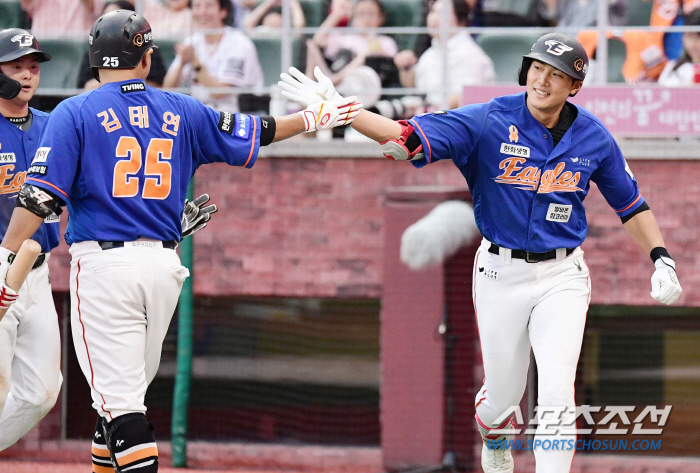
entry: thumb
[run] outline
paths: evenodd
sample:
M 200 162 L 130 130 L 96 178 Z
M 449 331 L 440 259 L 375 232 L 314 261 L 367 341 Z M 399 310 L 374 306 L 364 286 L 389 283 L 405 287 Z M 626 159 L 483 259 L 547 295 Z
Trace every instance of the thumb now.
M 651 297 L 658 300 L 660 298 L 661 294 L 661 283 L 660 279 L 656 277 L 652 277 L 651 281 L 652 285 Z
M 321 70 L 319 66 L 314 67 L 314 75 L 319 83 L 323 81 L 329 81 L 329 79 Z

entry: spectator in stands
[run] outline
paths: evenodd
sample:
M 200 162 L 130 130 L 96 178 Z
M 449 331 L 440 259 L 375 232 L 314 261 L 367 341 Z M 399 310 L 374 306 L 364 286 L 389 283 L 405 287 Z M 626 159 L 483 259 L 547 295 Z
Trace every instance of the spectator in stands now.
M 253 10 L 256 6 L 257 0 L 232 0 L 233 4 L 233 8 L 230 13 L 225 22 L 225 24 L 240 28 L 244 26 L 244 23 L 247 17 Z
M 281 0 L 264 0 L 247 16 L 243 22 L 243 27 L 248 29 L 255 28 L 260 26 L 274 30 L 283 26 Z M 291 19 L 292 27 L 299 28 L 304 27 L 306 23 L 303 10 L 298 0 L 290 0 Z
M 539 0 L 539 15 L 553 26 L 566 27 L 591 27 L 597 25 L 598 0 Z M 608 19 L 609 25 L 616 26 L 621 26 L 625 25 L 627 14 L 627 0 L 608 0 Z
M 155 87 L 161 87 L 165 76 L 165 69 L 163 60 L 159 49 L 154 49 L 151 58 L 152 62 L 150 72 L 145 82 L 150 86 Z M 82 88 L 85 90 L 92 90 L 97 88 L 101 85 L 94 77 L 89 62 L 89 53 L 86 49 L 81 65 L 76 88 Z M 124 0 L 113 0 L 104 4 L 101 15 L 121 9 L 134 11 L 134 7 L 130 1 Z
M 700 33 L 696 32 L 685 32 L 682 37 L 683 47 L 683 51 L 680 57 L 676 60 L 669 61 L 666 65 L 659 79 L 659 84 L 665 86 L 683 86 L 700 85 Z M 685 26 L 700 26 L 700 7 L 690 12 L 685 18 Z
M 232 6 L 229 0 L 192 0 L 192 6 L 195 28 L 203 30 L 223 30 L 217 33 L 197 31 L 176 46 L 176 57 L 168 70 L 164 80 L 164 87 L 191 86 L 191 95 L 210 107 L 231 112 L 239 112 L 238 95 L 232 92 L 210 92 L 208 88 L 263 87 L 263 74 L 254 43 L 240 31 L 225 25 L 224 21 L 230 13 Z
M 143 17 L 147 18 L 154 34 L 154 38 L 156 42 L 159 38 L 180 36 L 191 33 L 193 28 L 192 10 L 189 7 L 190 0 L 167 0 L 163 3 L 159 0 L 145 0 L 144 5 Z
M 398 48 L 395 41 L 391 37 L 370 32 L 366 33 L 342 33 L 330 32 L 329 29 L 340 25 L 343 20 L 350 14 L 351 21 L 350 26 L 360 28 L 378 28 L 384 24 L 386 16 L 384 8 L 379 0 L 358 0 L 353 4 L 348 0 L 335 1 L 329 15 L 320 26 L 313 39 L 307 42 L 307 75 L 313 77 L 313 69 L 317 66 L 330 77 L 334 84 L 340 83 L 348 73 L 357 67 L 365 64 L 367 57 L 382 57 L 391 58 L 397 54 Z
M 31 29 L 32 33 L 45 37 L 63 33 L 74 33 L 82 36 L 88 33 L 94 22 L 99 16 L 103 6 L 103 0 L 21 0 L 21 6 L 31 18 L 32 22 Z
M 494 26 L 498 27 L 505 26 L 544 26 L 545 22 L 538 15 L 538 2 L 541 0 L 480 0 L 478 1 L 470 0 L 470 5 L 473 9 L 475 13 L 475 22 L 476 26 Z
M 468 33 L 460 31 L 451 34 L 447 42 L 449 108 L 458 108 L 463 86 L 474 85 L 494 82 L 496 77 L 493 62 L 475 42 Z M 401 83 L 404 87 L 417 88 L 426 95 L 426 100 L 430 106 L 439 106 L 442 98 L 442 53 L 439 43 L 439 32 L 431 33 L 433 43 L 418 59 L 413 51 L 409 50 L 402 51 L 394 57 L 394 61 L 400 72 Z M 437 0 L 431 3 L 426 23 L 429 28 L 439 28 L 442 8 L 446 7 L 450 9 L 450 27 L 465 26 L 469 23 L 470 10 L 468 4 L 463 0 Z

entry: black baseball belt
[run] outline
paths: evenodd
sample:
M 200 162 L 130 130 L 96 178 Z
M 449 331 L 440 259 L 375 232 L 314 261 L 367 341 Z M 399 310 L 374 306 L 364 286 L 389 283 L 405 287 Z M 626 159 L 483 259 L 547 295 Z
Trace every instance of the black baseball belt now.
M 529 263 L 534 263 L 556 259 L 557 253 L 557 249 L 546 252 L 539 253 L 535 252 L 530 252 L 523 250 L 510 250 L 511 254 L 511 258 L 522 259 Z M 492 242 L 488 250 L 490 253 L 498 255 L 501 247 Z M 568 256 L 575 251 L 576 248 L 566 248 L 566 256 Z
M 40 267 L 46 262 L 47 254 L 48 253 L 42 253 L 40 254 L 39 254 L 32 267 L 32 269 L 35 269 Z
M 99 246 L 104 250 L 107 250 L 117 248 L 122 248 L 126 245 L 124 241 L 98 241 Z M 174 249 L 177 247 L 177 243 L 174 239 L 169 241 L 165 241 L 161 242 L 164 248 L 169 249 Z

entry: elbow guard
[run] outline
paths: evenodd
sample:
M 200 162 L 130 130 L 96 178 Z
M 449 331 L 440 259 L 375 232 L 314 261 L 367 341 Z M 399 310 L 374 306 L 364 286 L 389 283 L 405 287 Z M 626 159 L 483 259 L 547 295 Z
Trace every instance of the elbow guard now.
M 397 122 L 402 126 L 402 133 L 398 139 L 390 139 L 379 144 L 384 156 L 391 160 L 418 160 L 424 158 L 423 146 L 414 128 L 408 121 L 402 120 Z
M 22 187 L 18 196 L 16 206 L 24 208 L 42 218 L 48 217 L 54 214 L 59 216 L 62 212 L 60 199 L 50 192 L 30 184 L 25 183 Z

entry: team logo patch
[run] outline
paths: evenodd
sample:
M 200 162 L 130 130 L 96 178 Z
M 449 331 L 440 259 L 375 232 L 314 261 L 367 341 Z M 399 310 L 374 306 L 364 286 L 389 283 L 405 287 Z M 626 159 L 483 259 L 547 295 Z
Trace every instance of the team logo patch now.
M 574 62 L 573 66 L 576 71 L 580 72 L 583 70 L 584 66 L 584 62 L 582 59 L 578 58 L 574 61 Z
M 559 56 L 566 52 L 574 50 L 565 44 L 557 40 L 549 40 L 544 43 L 549 46 L 547 52 L 554 55 Z
M 531 157 L 530 156 L 530 149 L 529 147 L 514 145 L 506 143 L 501 144 L 500 152 L 506 154 L 514 156 L 519 156 L 527 158 Z
M 518 137 L 518 129 L 514 126 L 516 125 L 510 125 L 509 130 L 510 134 L 509 139 L 512 144 L 513 142 L 517 143 L 519 138 Z
M 29 174 L 37 174 L 45 176 L 47 174 L 48 170 L 48 166 L 44 165 L 36 165 L 32 164 L 29 168 L 27 172 Z
M 242 114 L 236 114 L 235 117 L 235 137 L 246 140 L 249 139 L 251 128 L 251 116 Z M 326 121 L 330 118 L 329 117 Z
M 145 91 L 145 84 L 141 82 L 133 82 L 135 83 L 131 83 L 123 84 L 121 86 L 121 91 L 123 94 L 126 93 L 141 91 Z
M 16 158 L 14 153 L 0 153 L 0 164 L 12 163 L 16 163 Z
M 233 133 L 233 120 L 234 122 L 233 114 L 229 112 L 220 112 L 220 117 L 218 125 L 219 130 L 230 135 Z
M 60 220 L 60 216 L 59 216 L 54 213 L 51 214 L 44 219 L 44 223 L 52 223 L 59 222 Z
M 480 275 L 487 278 L 488 279 L 494 280 L 498 280 L 499 278 L 499 272 L 495 270 L 489 269 L 482 266 L 478 268 L 478 271 Z
M 51 149 L 50 147 L 41 147 L 37 149 L 35 156 L 31 164 L 42 163 L 46 162 L 48 156 Z
M 142 34 L 141 33 L 137 33 L 133 38 L 133 43 L 136 47 L 140 47 L 143 46 L 144 42 L 144 39 Z
M 565 223 L 569 221 L 572 211 L 572 205 L 565 205 L 561 204 L 551 203 L 549 206 L 547 213 L 546 220 L 556 222 Z
M 18 42 L 20 47 L 28 47 L 32 46 L 34 38 L 34 36 L 33 35 L 23 34 L 20 34 L 16 35 L 11 38 L 11 42 Z

